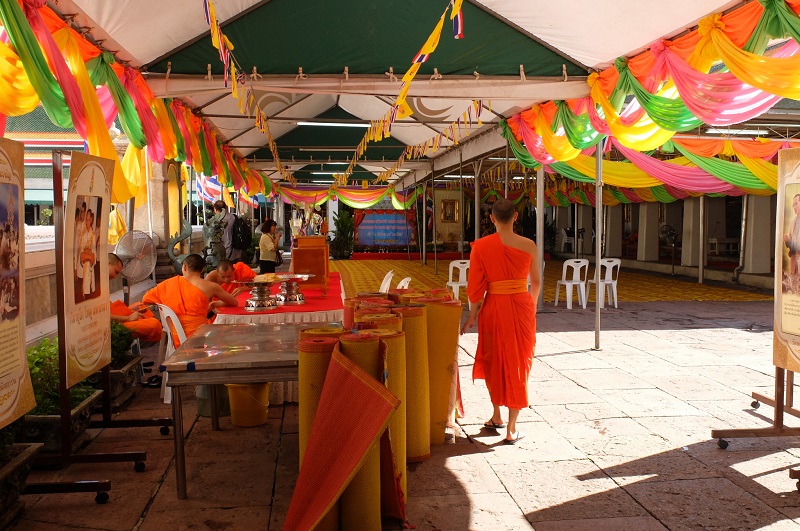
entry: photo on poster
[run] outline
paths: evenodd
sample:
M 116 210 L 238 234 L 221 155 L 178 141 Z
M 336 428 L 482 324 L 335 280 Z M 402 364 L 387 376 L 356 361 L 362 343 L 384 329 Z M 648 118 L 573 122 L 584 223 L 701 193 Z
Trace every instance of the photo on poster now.
M 778 238 L 782 245 L 781 261 L 778 265 L 781 271 L 780 296 L 781 330 L 787 334 L 800 335 L 800 182 L 789 182 L 784 185 L 783 204 L 779 206 L 783 208 L 783 221 Z
M 103 200 L 101 196 L 79 195 L 76 199 L 75 217 L 73 262 L 74 266 L 74 300 L 76 305 L 88 300 L 96 299 L 101 296 L 100 268 L 97 258 L 101 256 L 99 246 L 100 241 Z
M 16 214 L 19 203 L 19 187 L 12 184 L 0 184 L 0 322 L 7 321 L 13 321 L 19 317 L 20 297 L 20 277 L 19 264 L 20 260 L 19 231 L 19 219 Z

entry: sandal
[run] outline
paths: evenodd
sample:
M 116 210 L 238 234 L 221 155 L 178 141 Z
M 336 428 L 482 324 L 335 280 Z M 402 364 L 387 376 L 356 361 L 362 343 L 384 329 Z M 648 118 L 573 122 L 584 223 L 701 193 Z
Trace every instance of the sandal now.
M 159 375 L 154 375 L 149 377 L 146 381 L 142 383 L 142 387 L 153 388 L 160 388 L 162 385 L 162 377 Z
M 514 445 L 525 437 L 524 433 L 520 431 L 518 431 L 512 439 L 507 439 L 507 438 L 503 440 L 504 444 L 513 445 Z M 512 436 L 515 434 L 511 434 Z
M 499 423 L 495 423 L 492 418 L 490 420 L 484 423 L 484 427 L 491 429 L 501 429 L 506 427 L 505 423 L 501 422 Z

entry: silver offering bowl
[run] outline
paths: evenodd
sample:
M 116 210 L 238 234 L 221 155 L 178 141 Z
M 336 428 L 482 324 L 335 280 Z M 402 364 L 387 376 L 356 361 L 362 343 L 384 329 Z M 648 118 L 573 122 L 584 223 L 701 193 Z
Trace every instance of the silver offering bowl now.
M 249 312 L 261 312 L 273 310 L 278 307 L 278 302 L 275 296 L 271 295 L 270 287 L 274 284 L 271 282 L 237 281 L 236 284 L 253 287 L 250 292 L 251 297 L 247 300 L 244 309 Z
M 315 276 L 312 274 L 299 274 L 287 273 L 285 274 L 278 274 L 277 277 L 281 283 L 280 291 L 276 296 L 278 305 L 298 305 L 305 304 L 305 300 L 304 296 L 299 290 L 299 283 L 306 281 Z

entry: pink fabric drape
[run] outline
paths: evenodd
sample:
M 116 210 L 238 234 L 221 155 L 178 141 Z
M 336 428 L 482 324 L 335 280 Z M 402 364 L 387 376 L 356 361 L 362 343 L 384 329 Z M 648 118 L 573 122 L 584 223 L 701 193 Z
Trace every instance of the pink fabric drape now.
M 23 7 L 25 15 L 37 39 L 46 55 L 55 77 L 64 94 L 65 100 L 71 114 L 74 128 L 82 138 L 87 139 L 86 118 L 86 112 L 78 85 L 63 56 L 40 14 L 39 9 L 45 7 L 45 0 L 23 0 Z
M 643 171 L 668 185 L 690 191 L 710 193 L 727 193 L 737 188 L 715 177 L 698 167 L 694 166 L 683 166 L 659 160 L 624 146 L 615 138 L 610 138 L 613 145 L 629 160 L 636 166 Z
M 141 122 L 145 138 L 147 142 L 149 158 L 155 162 L 160 163 L 164 161 L 164 149 L 159 131 L 157 120 L 151 109 L 147 100 L 141 91 L 136 81 L 136 77 L 140 75 L 137 71 L 130 67 L 126 67 L 124 73 L 121 77 L 122 84 L 131 97 Z
M 107 128 L 111 128 L 113 124 L 118 112 L 110 92 L 107 86 L 103 85 L 96 88 L 97 96 L 105 121 Z

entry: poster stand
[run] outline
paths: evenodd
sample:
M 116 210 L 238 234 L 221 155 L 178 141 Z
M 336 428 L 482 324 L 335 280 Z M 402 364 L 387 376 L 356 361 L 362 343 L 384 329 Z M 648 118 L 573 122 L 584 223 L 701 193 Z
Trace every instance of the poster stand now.
M 63 151 L 53 151 L 53 172 L 56 272 L 58 329 L 61 450 L 59 454 L 48 456 L 39 456 L 36 460 L 37 464 L 52 465 L 66 465 L 78 463 L 134 462 L 134 470 L 142 473 L 145 469 L 146 452 L 142 451 L 87 454 L 73 454 L 71 442 L 72 427 L 71 416 L 70 393 L 67 380 L 66 312 L 64 266 L 64 240 L 66 231 L 63 189 Z M 96 492 L 95 502 L 102 504 L 109 500 L 108 492 L 111 488 L 111 482 L 107 480 L 90 480 L 86 481 L 43 483 L 28 483 L 22 494 L 72 493 L 77 492 Z M 110 386 L 110 367 L 106 364 L 102 369 L 103 411 L 103 420 L 100 424 L 92 422 L 91 427 L 130 427 L 166 425 L 158 421 L 111 421 Z

